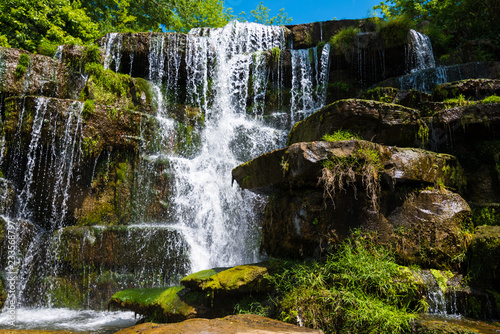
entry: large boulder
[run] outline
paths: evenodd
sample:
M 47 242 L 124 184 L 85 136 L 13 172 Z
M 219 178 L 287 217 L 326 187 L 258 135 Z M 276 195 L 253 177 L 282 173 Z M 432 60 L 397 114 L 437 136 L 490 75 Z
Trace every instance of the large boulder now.
M 327 142 L 323 141 L 293 144 L 286 148 L 269 152 L 233 169 L 232 176 L 242 188 L 251 190 L 255 192 L 268 194 L 275 190 L 286 189 L 293 187 L 316 187 L 325 164 L 329 161 L 356 159 L 363 160 L 362 152 L 374 152 L 380 160 L 378 172 L 382 174 L 384 179 L 392 186 L 394 182 L 412 182 L 430 184 L 440 183 L 444 185 L 458 189 L 462 187 L 465 181 L 463 171 L 455 157 L 445 154 L 439 154 L 419 149 L 391 147 L 360 140 L 349 140 L 345 141 Z
M 464 235 L 463 224 L 470 216 L 471 210 L 466 201 L 459 195 L 450 191 L 433 189 L 434 190 L 423 190 L 416 194 L 411 194 L 401 206 L 388 215 L 387 219 L 392 226 L 394 232 L 391 238 L 391 244 L 396 247 L 396 253 L 402 263 L 419 264 L 426 267 L 438 267 L 457 266 L 465 257 L 467 239 Z
M 444 83 L 435 87 L 433 94 L 433 99 L 436 101 L 443 101 L 443 100 L 456 98 L 462 95 L 465 99 L 480 100 L 492 95 L 500 95 L 500 80 L 496 79 L 466 79 L 466 80 Z
M 321 140 L 324 135 L 333 133 L 341 129 L 350 131 L 357 134 L 363 139 L 386 145 L 394 145 L 406 147 L 418 146 L 426 138 L 421 138 L 426 131 L 427 127 L 421 119 L 418 111 L 398 105 L 375 101 L 351 99 L 338 101 L 321 109 L 302 121 L 295 124 L 289 135 L 288 144 Z
M 213 296 L 222 294 L 229 295 L 234 295 L 248 293 L 261 293 L 270 291 L 270 286 L 265 276 L 269 273 L 266 264 L 257 264 L 253 265 L 242 265 L 230 268 L 218 268 L 206 270 L 188 275 L 181 280 L 180 284 L 194 290 L 210 292 Z

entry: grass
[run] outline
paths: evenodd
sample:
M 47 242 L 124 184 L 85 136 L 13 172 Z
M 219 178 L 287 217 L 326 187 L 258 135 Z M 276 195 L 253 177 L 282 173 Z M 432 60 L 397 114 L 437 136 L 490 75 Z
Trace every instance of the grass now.
M 410 301 L 417 297 L 417 286 L 395 262 L 391 254 L 386 248 L 374 245 L 371 241 L 358 233 L 354 241 L 346 241 L 322 263 L 318 262 L 291 265 L 278 274 L 270 277 L 280 294 L 274 301 L 277 306 L 279 320 L 294 323 L 301 323 L 305 326 L 322 330 L 326 333 L 398 333 L 410 330 L 411 322 L 417 317 L 417 312 L 425 309 L 425 302 L 420 309 L 417 302 L 410 308 Z
M 493 95 L 488 97 L 484 99 L 483 99 L 481 103 L 485 104 L 494 103 L 500 103 L 500 97 L 496 95 Z
M 352 133 L 348 130 L 343 130 L 341 129 L 336 131 L 332 134 L 325 134 L 322 139 L 325 141 L 331 142 L 349 140 L 359 140 L 361 139 L 359 135 L 354 133 Z

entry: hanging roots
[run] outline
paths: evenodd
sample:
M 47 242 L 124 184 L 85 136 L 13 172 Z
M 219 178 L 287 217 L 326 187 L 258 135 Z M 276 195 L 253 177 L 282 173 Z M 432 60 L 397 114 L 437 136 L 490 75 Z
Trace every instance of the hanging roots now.
M 377 152 L 371 149 L 359 149 L 356 153 L 351 156 L 345 157 L 332 157 L 324 162 L 321 176 L 318 181 L 318 184 L 322 184 L 324 189 L 324 198 L 329 197 L 335 206 L 334 198 L 336 194 L 346 190 L 348 186 L 353 188 L 355 197 L 357 200 L 356 174 L 360 174 L 362 178 L 362 184 L 365 189 L 368 198 L 371 204 L 371 208 L 375 211 L 379 211 L 379 195 L 381 190 L 377 172 L 381 169 L 380 159 Z

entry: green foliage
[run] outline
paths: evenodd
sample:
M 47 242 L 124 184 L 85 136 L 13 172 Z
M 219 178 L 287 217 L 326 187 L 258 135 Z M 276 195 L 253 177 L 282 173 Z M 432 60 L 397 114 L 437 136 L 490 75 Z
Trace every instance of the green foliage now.
M 407 16 L 401 15 L 402 16 L 390 17 L 387 21 L 383 21 L 379 24 L 378 29 L 380 35 L 383 39 L 386 45 L 386 47 L 390 48 L 399 46 L 407 44 L 407 36 L 409 31 L 413 28 L 415 24 L 413 20 Z
M 267 25 L 286 25 L 291 23 L 293 19 L 286 13 L 284 8 L 281 8 L 276 16 L 270 18 L 270 9 L 264 5 L 262 0 L 255 10 L 251 10 L 249 17 L 247 19 L 245 12 L 240 13 L 239 21 L 249 21 Z
M 322 139 L 329 142 L 339 141 L 348 140 L 357 140 L 361 139 L 358 134 L 352 133 L 348 130 L 343 130 L 341 129 L 336 131 L 332 134 L 325 134 Z
M 0 34 L 6 38 L 11 47 L 20 48 L 33 52 L 37 51 L 38 47 L 43 43 L 42 50 L 46 50 L 47 44 L 80 43 L 88 42 L 96 38 L 98 34 L 97 25 L 88 17 L 78 1 L 62 0 L 49 0 L 45 1 L 27 0 L 0 0 Z
M 84 103 L 82 112 L 82 116 L 84 119 L 88 119 L 90 116 L 94 114 L 95 109 L 95 105 L 93 100 L 91 100 L 87 99 Z
M 341 81 L 336 81 L 332 83 L 327 84 L 330 89 L 336 89 L 341 91 L 347 93 L 351 90 L 351 85 L 348 83 Z
M 52 42 L 48 40 L 44 39 L 40 43 L 37 48 L 37 53 L 40 54 L 47 56 L 52 57 L 56 54 L 59 43 Z
M 367 197 L 370 199 L 373 211 L 378 211 L 379 207 L 379 203 L 380 185 L 378 172 L 383 168 L 378 151 L 369 147 L 358 148 L 353 154 L 345 156 L 333 156 L 323 162 L 322 176 L 318 179 L 318 184 L 323 184 L 325 198 L 329 197 L 333 201 L 336 194 L 342 191 L 345 191 L 347 186 L 352 187 L 356 196 L 357 189 L 356 184 L 357 180 L 356 175 L 361 175 L 362 179 L 362 183 L 365 188 Z
M 86 97 L 99 104 L 111 105 L 120 101 L 123 103 L 122 107 L 127 108 L 132 104 L 128 97 L 129 84 L 131 79 L 128 75 L 116 73 L 110 70 L 106 70 L 100 63 L 87 63 L 85 66 L 85 70 L 89 75 L 86 90 Z
M 354 40 L 357 34 L 360 33 L 360 29 L 356 27 L 352 26 L 351 27 L 347 27 L 340 29 L 338 33 L 331 38 L 330 43 L 332 47 L 344 53 L 349 52 L 353 47 Z
M 409 309 L 410 302 L 417 294 L 417 285 L 395 262 L 388 250 L 382 247 L 373 245 L 367 238 L 359 237 L 354 241 L 344 242 L 335 253 L 330 255 L 325 263 L 296 264 L 270 277 L 282 296 L 276 299 L 280 320 L 295 323 L 300 319 L 307 327 L 318 328 L 328 333 L 397 333 L 409 330 L 411 321 L 415 319 L 417 308 Z
M 9 43 L 8 44 L 8 40 L 7 36 L 3 35 L 0 32 L 0 47 L 11 47 Z
M 271 51 L 271 56 L 274 63 L 278 64 L 280 60 L 281 54 L 281 49 L 278 47 L 274 47 Z
M 174 9 L 170 20 L 170 24 L 166 24 L 166 29 L 181 32 L 187 32 L 191 29 L 197 27 L 212 27 L 216 28 L 225 26 L 233 17 L 231 8 L 226 9 L 222 0 L 182 0 L 173 2 Z M 160 21 L 160 23 L 166 23 Z
M 85 48 L 85 49 L 82 56 L 82 62 L 85 63 L 100 63 L 101 61 L 101 51 L 99 47 L 95 44 L 93 44 Z
M 28 66 L 29 68 L 30 59 L 29 55 L 24 53 L 20 55 L 19 59 L 15 72 L 15 76 L 18 78 L 22 77 L 26 73 Z
M 491 207 L 484 207 L 482 208 L 473 208 L 472 213 L 472 221 L 475 226 L 480 226 L 484 225 L 493 226 L 500 226 L 500 209 L 495 210 L 495 208 Z
M 500 97 L 496 95 L 494 95 L 484 98 L 481 103 L 485 104 L 494 103 L 500 103 Z
M 427 27 L 424 32 L 428 34 L 434 44 L 443 47 L 455 48 L 465 41 L 474 39 L 487 38 L 492 40 L 498 44 L 500 33 L 500 25 L 498 25 L 498 0 L 486 0 L 482 1 L 470 0 L 465 0 L 458 2 L 451 1 L 425 0 L 385 0 L 373 8 L 379 10 L 386 19 L 401 15 L 406 15 L 411 20 L 417 23 L 421 23 L 426 22 Z

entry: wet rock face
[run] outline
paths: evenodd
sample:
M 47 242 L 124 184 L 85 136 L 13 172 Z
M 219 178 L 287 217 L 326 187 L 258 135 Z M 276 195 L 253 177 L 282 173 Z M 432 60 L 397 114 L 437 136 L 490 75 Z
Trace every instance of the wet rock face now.
M 63 63 L 55 59 L 46 56 L 30 54 L 20 50 L 0 47 L 0 94 L 4 94 L 8 96 L 31 95 L 38 95 L 51 97 L 68 98 L 76 99 L 85 84 L 85 78 L 80 74 L 74 71 Z M 20 63 L 21 55 L 28 58 L 27 67 Z M 21 65 L 25 68 L 23 70 L 19 69 Z
M 477 226 L 475 235 L 474 235 L 470 249 L 470 266 L 469 268 L 473 274 L 472 283 L 473 285 L 481 287 L 493 287 L 498 292 L 500 292 L 500 226 Z
M 500 80 L 496 79 L 469 79 L 460 81 L 450 82 L 438 85 L 434 90 L 433 95 L 433 99 L 436 101 L 442 101 L 448 99 L 456 98 L 462 95 L 465 99 L 480 100 L 492 95 L 500 95 Z
M 386 145 L 396 145 L 406 147 L 419 146 L 419 130 L 428 128 L 421 119 L 418 111 L 398 105 L 365 100 L 340 100 L 320 110 L 294 126 L 289 135 L 288 145 L 295 143 L 321 140 L 325 134 L 331 134 L 340 129 L 349 130 L 353 133 L 357 133 L 363 140 L 369 140 Z

